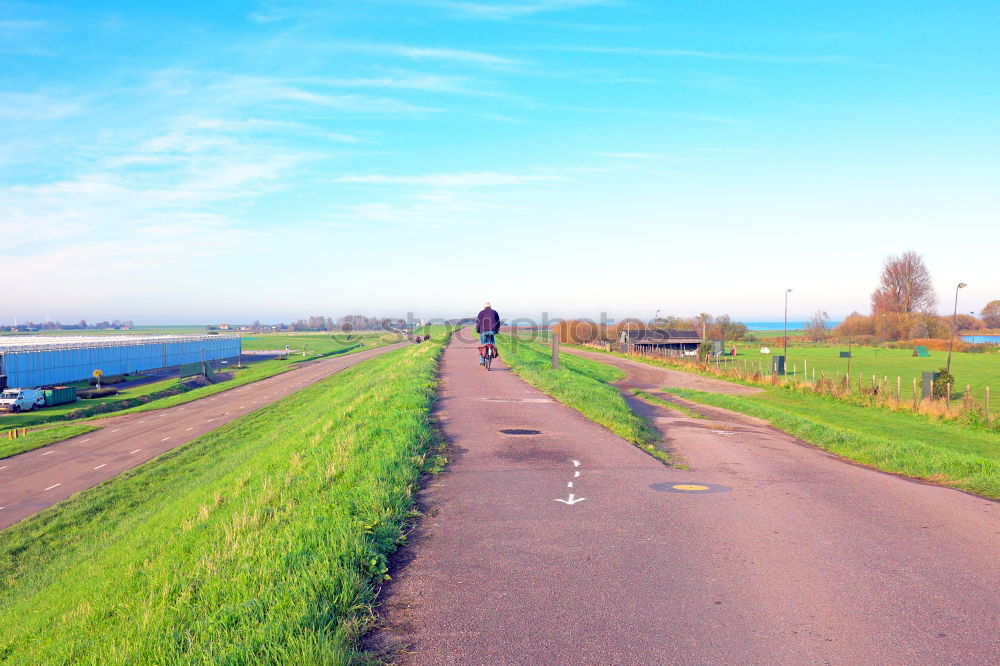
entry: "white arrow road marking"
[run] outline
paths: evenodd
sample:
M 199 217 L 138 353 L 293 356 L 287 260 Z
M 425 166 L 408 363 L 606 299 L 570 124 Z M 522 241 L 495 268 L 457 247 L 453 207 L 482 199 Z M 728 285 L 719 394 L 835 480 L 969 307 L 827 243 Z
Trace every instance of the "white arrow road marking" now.
M 81 444 L 82 443 L 86 442 L 90 440 L 90 438 L 80 440 Z
M 568 495 L 568 499 L 564 500 L 565 499 L 556 499 L 555 501 L 561 502 L 571 506 L 574 504 L 585 500 L 587 498 L 575 498 L 575 496 L 572 492 Z
M 575 467 L 579 467 L 581 465 L 580 461 L 576 460 L 572 460 L 573 463 Z
M 52 453 L 53 453 L 53 451 L 50 451 L 40 454 L 42 456 L 48 455 Z

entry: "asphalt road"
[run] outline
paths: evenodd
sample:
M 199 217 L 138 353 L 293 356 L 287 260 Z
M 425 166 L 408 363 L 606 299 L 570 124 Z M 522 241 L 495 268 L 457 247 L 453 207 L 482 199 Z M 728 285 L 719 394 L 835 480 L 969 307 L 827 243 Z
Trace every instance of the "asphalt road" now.
M 372 635 L 367 646 L 402 664 L 812 664 L 857 662 L 887 664 L 984 664 L 1000 662 L 1000 504 L 952 490 L 899 478 L 844 462 L 761 423 L 717 409 L 713 420 L 687 418 L 665 410 L 646 412 L 692 469 L 669 468 L 521 381 L 498 362 L 488 375 L 476 366 L 474 344 L 454 340 L 444 353 L 438 417 L 452 448 L 450 465 L 419 496 L 426 515 L 401 555 L 382 599 L 381 629 Z M 668 372 L 600 356 L 637 374 L 634 384 L 650 389 L 671 384 Z M 539 434 L 504 434 L 511 430 L 537 430 Z
M 255 410 L 270 404 L 348 367 L 405 345 L 401 343 L 370 350 L 303 363 L 294 370 L 175 407 L 103 419 L 98 422 L 103 429 L 0 460 L 0 529 L 5 528 L 41 510 L 143 463 Z

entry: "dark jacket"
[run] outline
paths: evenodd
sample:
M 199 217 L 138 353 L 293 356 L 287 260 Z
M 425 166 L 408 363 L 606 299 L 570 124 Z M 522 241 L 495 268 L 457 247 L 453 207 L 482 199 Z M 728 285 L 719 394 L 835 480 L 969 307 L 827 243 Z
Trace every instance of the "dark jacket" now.
M 500 319 L 498 313 L 491 308 L 484 308 L 477 316 L 476 333 L 490 332 L 495 333 L 499 332 L 500 324 Z

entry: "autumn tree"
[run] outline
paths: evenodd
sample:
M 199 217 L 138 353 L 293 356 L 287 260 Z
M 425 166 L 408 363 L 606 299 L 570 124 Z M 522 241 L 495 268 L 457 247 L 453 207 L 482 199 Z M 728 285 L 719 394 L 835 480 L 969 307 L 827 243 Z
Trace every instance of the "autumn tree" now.
M 933 312 L 936 301 L 930 274 L 920 255 L 911 250 L 898 256 L 890 256 L 886 258 L 880 278 L 879 286 L 871 295 L 872 314 L 896 313 Z
M 1000 299 L 991 301 L 981 310 L 980 314 L 985 325 L 989 328 L 1000 328 Z
M 811 340 L 816 341 L 821 341 L 825 339 L 830 335 L 829 316 L 826 311 L 818 310 L 813 316 L 810 321 L 806 324 L 805 329 Z

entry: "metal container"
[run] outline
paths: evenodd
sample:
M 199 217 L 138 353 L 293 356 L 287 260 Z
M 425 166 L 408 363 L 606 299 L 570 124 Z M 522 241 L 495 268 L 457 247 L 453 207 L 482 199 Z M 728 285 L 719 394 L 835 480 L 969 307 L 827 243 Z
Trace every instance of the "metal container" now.
M 58 386 L 49 388 L 43 390 L 46 406 L 50 406 L 69 403 L 77 400 L 76 387 Z

